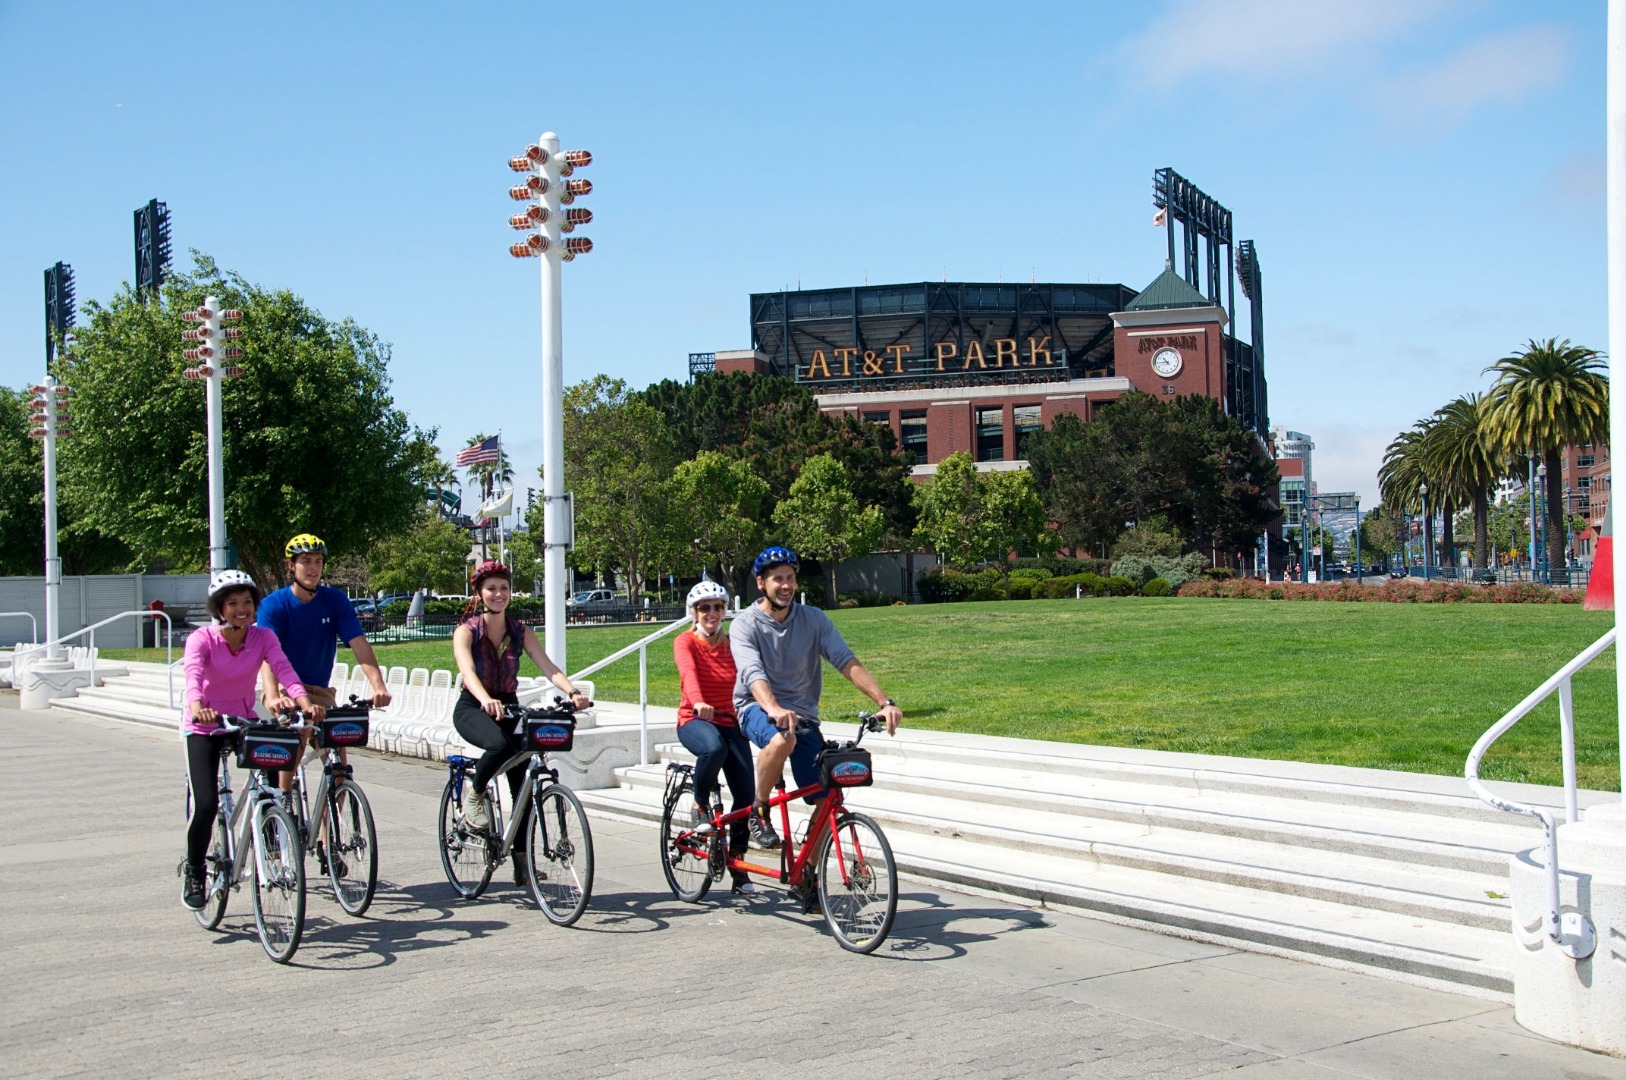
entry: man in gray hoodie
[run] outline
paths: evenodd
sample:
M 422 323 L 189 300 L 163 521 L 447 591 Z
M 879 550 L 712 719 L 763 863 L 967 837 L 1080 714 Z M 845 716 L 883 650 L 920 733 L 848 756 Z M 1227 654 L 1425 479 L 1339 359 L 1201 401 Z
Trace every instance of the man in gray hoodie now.
M 822 661 L 827 661 L 878 706 L 876 715 L 884 719 L 889 736 L 894 733 L 902 717 L 901 710 L 860 662 L 823 611 L 795 602 L 799 562 L 795 553 L 777 545 L 760 552 L 753 565 L 757 586 L 765 595 L 733 619 L 729 637 L 737 671 L 733 705 L 743 733 L 759 748 L 756 765 L 756 798 L 750 823 L 751 839 L 761 847 L 776 848 L 782 843 L 768 818 L 767 803 L 789 757 L 798 788 L 818 782 L 816 758 L 823 745 L 818 738 L 797 740 L 795 728 L 798 717 L 817 721 L 822 684 Z

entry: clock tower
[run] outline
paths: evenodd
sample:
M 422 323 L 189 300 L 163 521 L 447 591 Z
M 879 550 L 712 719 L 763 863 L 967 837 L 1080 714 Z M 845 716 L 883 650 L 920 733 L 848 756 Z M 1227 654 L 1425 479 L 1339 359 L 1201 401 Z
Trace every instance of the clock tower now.
M 1228 317 L 1223 308 L 1213 303 L 1166 265 L 1166 269 L 1121 311 L 1113 313 L 1115 374 L 1129 380 L 1135 390 L 1166 398 L 1194 393 L 1225 400 L 1224 328 Z

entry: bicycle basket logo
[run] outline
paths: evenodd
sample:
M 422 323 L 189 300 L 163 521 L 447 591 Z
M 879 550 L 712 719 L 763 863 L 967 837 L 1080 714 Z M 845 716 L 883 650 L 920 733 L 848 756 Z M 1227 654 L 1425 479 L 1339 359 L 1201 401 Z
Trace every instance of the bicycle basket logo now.
M 366 737 L 366 730 L 362 725 L 348 722 L 334 725 L 327 731 L 327 738 L 329 742 L 342 745 L 350 745 L 364 741 Z
M 860 761 L 847 761 L 836 764 L 831 770 L 830 774 L 833 781 L 837 786 L 856 786 L 864 784 L 869 778 L 871 770 L 868 764 Z
M 261 744 L 253 747 L 250 753 L 250 759 L 253 765 L 262 768 L 277 768 L 287 765 L 292 759 L 292 754 L 286 747 L 272 744 Z
M 571 741 L 572 732 L 570 728 L 558 725 L 537 725 L 532 730 L 532 742 L 536 747 L 544 749 L 556 748 L 564 745 Z

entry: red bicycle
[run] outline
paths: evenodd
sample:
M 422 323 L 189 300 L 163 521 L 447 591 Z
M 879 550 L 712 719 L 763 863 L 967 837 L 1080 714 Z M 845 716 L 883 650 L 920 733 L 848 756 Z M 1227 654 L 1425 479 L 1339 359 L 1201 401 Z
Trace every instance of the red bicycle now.
M 884 720 L 860 712 L 858 738 L 844 743 L 825 739 L 818 760 L 820 781 L 787 793 L 782 780 L 768 805 L 779 808 L 783 844 L 777 869 L 728 854 L 726 840 L 730 825 L 747 817 L 749 808 L 724 814 L 719 807 L 711 809 L 709 819 L 694 823 L 693 766 L 668 763 L 660 835 L 663 871 L 677 899 L 696 903 L 730 870 L 764 877 L 788 886 L 810 913 L 815 899 L 834 937 L 843 948 L 856 953 L 871 953 L 885 941 L 893 922 L 897 903 L 897 873 L 890 845 L 876 821 L 845 807 L 844 791 L 872 783 L 870 753 L 859 746 L 865 733 L 883 729 Z M 788 805 L 794 800 L 819 794 L 804 839 L 798 844 L 792 833 Z M 797 738 L 823 738 L 815 720 L 798 723 Z

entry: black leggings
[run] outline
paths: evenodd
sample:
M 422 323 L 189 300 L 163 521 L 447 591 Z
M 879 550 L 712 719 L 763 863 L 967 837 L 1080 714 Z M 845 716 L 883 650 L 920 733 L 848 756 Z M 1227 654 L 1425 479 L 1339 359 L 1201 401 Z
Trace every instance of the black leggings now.
M 187 832 L 186 860 L 195 867 L 203 867 L 219 806 L 219 761 L 228 736 L 224 733 L 210 735 L 188 734 L 184 740 L 191 808 Z
M 474 696 L 465 688 L 454 707 L 454 726 L 460 736 L 484 752 L 477 762 L 472 779 L 478 790 L 483 791 L 502 765 L 512 757 L 526 749 L 523 732 L 517 734 L 505 729 L 509 722 L 500 723 L 483 710 Z M 527 774 L 523 768 L 517 767 L 507 773 L 508 786 L 516 804 Z M 528 841 L 528 824 L 522 823 L 516 834 L 514 852 L 524 852 Z M 514 694 L 497 695 L 497 699 L 508 705 L 517 704 L 517 698 Z

